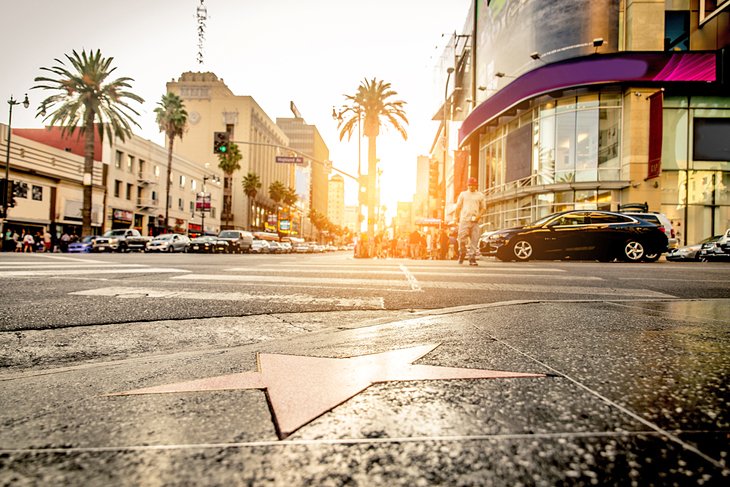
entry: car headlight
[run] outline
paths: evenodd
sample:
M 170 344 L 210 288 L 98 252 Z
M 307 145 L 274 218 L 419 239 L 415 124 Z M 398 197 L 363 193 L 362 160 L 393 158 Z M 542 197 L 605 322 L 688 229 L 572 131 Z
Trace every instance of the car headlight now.
M 490 235 L 487 240 L 493 241 L 497 241 L 506 239 L 509 235 L 508 233 L 497 233 Z

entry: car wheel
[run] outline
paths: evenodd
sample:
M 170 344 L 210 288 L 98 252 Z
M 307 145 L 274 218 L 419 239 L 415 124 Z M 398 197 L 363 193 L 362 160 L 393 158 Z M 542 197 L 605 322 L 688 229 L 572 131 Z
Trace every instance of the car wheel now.
M 660 253 L 656 253 L 654 254 L 648 254 L 644 256 L 642 260 L 646 262 L 655 262 L 660 258 L 661 254 Z
M 174 251 L 174 250 L 173 246 L 169 246 L 167 250 L 169 254 L 170 253 L 173 253 Z
M 118 248 L 118 252 L 123 253 L 127 252 L 127 248 L 126 244 L 120 244 Z
M 511 247 L 511 252 L 514 257 L 517 261 L 527 261 L 532 257 L 533 253 L 533 247 L 531 243 L 527 240 L 523 239 L 518 239 Z
M 644 247 L 642 243 L 634 239 L 630 239 L 625 242 L 622 250 L 622 254 L 623 260 L 630 262 L 637 262 L 641 261 L 644 257 L 645 253 Z

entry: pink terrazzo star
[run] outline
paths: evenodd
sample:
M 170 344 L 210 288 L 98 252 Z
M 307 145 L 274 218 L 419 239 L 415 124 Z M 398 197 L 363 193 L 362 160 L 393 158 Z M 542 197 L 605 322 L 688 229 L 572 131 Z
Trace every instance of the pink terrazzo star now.
M 246 372 L 109 394 L 113 396 L 247 389 L 265 389 L 279 438 L 285 438 L 301 427 L 346 401 L 376 383 L 396 381 L 476 379 L 545 377 L 539 374 L 421 365 L 412 365 L 413 362 L 434 350 L 438 345 L 429 344 L 375 354 L 344 358 L 327 358 L 261 353 L 257 355 L 257 372 Z

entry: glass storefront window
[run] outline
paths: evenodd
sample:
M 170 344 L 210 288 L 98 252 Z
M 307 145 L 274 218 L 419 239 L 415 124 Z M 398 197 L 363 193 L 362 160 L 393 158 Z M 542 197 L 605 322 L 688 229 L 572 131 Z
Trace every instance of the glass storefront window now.
M 621 111 L 618 109 L 604 109 L 598 110 L 598 149 L 597 153 L 598 175 L 598 180 L 605 181 L 620 180 L 619 140 Z
M 581 110 L 582 109 L 598 108 L 599 104 L 599 97 L 598 92 L 594 94 L 582 95 L 578 98 L 577 109 Z
M 599 129 L 598 110 L 583 110 L 576 113 L 576 153 L 575 158 L 576 162 L 575 181 L 596 181 L 598 178 L 597 170 L 599 138 Z
M 576 113 L 572 111 L 573 112 L 561 113 L 556 116 L 556 146 L 555 177 L 555 182 L 571 182 L 575 180 L 575 154 L 574 150 L 575 146 L 575 128 Z
M 554 110 L 541 111 L 541 117 L 539 121 L 538 127 L 538 184 L 551 184 L 554 182 L 555 160 L 555 125 Z

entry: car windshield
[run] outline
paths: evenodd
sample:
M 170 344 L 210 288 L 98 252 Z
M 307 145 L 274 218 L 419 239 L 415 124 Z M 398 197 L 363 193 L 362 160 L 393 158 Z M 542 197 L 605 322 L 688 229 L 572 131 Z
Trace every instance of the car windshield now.
M 105 238 L 106 237 L 121 236 L 125 235 L 126 231 L 127 230 L 111 230 L 104 233 Z
M 89 243 L 93 242 L 93 240 L 97 237 L 95 236 L 86 236 L 80 241 L 83 243 Z
M 238 238 L 239 234 L 235 232 L 226 231 L 219 233 L 219 237 L 226 238 Z
M 154 238 L 154 240 L 171 240 L 173 236 L 174 235 L 168 234 L 164 234 L 166 235 L 160 235 Z
M 556 216 L 553 214 L 551 214 L 535 221 L 527 225 L 531 227 L 544 225 L 546 223 L 554 218 Z

